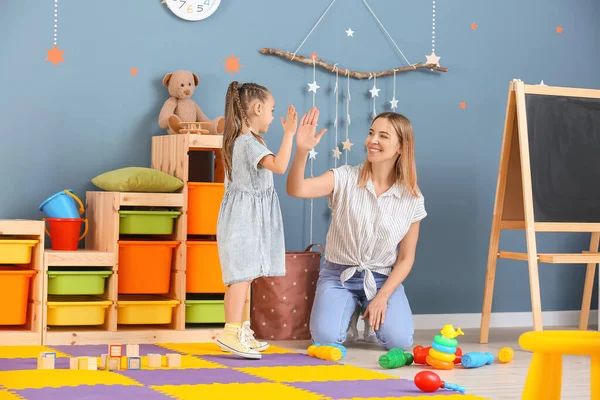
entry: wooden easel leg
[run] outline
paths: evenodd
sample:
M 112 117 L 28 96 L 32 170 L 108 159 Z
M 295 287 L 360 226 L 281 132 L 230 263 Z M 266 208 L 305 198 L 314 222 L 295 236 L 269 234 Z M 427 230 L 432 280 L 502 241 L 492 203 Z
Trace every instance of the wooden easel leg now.
M 500 235 L 500 218 L 494 217 L 492 224 L 491 238 L 489 246 L 488 259 L 483 299 L 482 316 L 480 330 L 480 343 L 487 343 L 488 341 L 491 315 L 494 288 L 499 245 Z
M 579 328 L 581 330 L 587 330 L 588 326 L 592 292 L 594 283 L 596 264 L 594 263 L 587 264 L 585 281 L 584 286 L 580 317 Z M 598 251 L 600 240 L 600 233 L 594 231 L 591 235 L 589 252 L 594 253 Z

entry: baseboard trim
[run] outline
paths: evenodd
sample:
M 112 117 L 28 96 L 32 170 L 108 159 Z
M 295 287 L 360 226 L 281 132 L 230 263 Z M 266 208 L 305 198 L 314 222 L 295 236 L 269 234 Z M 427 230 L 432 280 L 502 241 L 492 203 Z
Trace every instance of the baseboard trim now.
M 475 328 L 480 328 L 481 318 L 481 313 L 461 313 L 457 314 L 418 314 L 413 317 L 415 328 L 419 330 L 426 329 L 438 329 L 447 324 L 451 324 L 462 329 Z M 502 312 L 500 313 L 492 313 L 490 323 L 490 327 L 504 328 L 509 327 L 532 327 L 533 321 L 531 312 Z M 544 327 L 560 326 L 571 326 L 579 324 L 580 311 L 576 310 L 571 310 L 567 311 L 547 311 L 542 313 L 542 318 Z M 591 310 L 589 320 L 589 326 L 598 325 L 598 310 Z M 364 322 L 359 318 L 358 327 L 360 331 L 364 331 Z

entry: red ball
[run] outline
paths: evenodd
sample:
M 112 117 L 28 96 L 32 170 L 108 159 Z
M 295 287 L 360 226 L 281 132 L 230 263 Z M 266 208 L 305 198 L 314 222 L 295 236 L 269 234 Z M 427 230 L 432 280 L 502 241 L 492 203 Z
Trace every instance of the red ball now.
M 433 392 L 439 389 L 443 384 L 441 378 L 435 373 L 431 371 L 421 371 L 415 375 L 414 380 L 415 384 L 418 388 L 424 392 Z

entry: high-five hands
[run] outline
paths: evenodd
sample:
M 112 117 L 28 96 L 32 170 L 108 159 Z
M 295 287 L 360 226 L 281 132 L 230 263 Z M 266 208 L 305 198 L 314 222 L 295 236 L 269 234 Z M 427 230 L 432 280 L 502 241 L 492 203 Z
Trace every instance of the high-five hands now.
M 312 107 L 307 114 L 304 114 L 301 120 L 299 129 L 298 129 L 296 137 L 296 146 L 298 150 L 310 151 L 319 143 L 323 135 L 328 129 L 323 129 L 316 135 L 316 129 L 320 112 L 316 107 Z
M 297 113 L 293 105 L 289 105 L 287 115 L 285 120 L 280 116 L 281 123 L 284 131 L 284 134 L 293 136 L 296 132 L 297 126 Z

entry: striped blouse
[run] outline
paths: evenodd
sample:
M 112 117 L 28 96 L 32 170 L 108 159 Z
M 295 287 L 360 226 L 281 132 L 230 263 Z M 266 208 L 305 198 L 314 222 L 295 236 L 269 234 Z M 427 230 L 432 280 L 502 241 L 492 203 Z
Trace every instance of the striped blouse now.
M 347 165 L 332 169 L 334 176 L 334 189 L 327 202 L 332 210 L 332 219 L 326 239 L 325 257 L 329 262 L 350 266 L 340 275 L 342 284 L 357 272 L 365 271 L 364 288 L 368 300 L 372 299 L 377 293 L 376 283 L 372 272 L 389 275 L 396 261 L 400 242 L 408 231 L 412 223 L 425 218 L 427 214 L 424 205 L 424 197 L 414 197 L 407 188 L 401 185 L 395 184 L 386 192 L 377 197 L 371 178 L 363 188 L 358 186 L 362 165 L 354 166 Z

